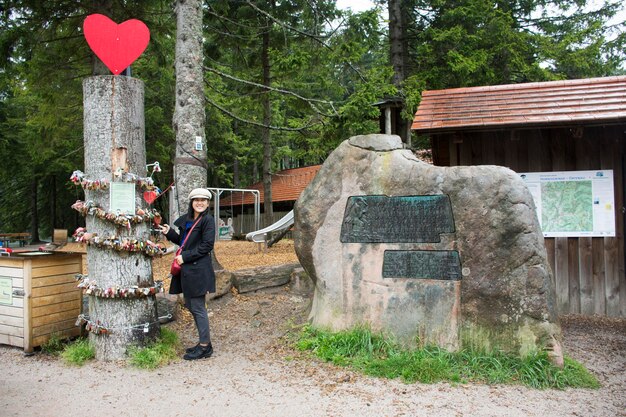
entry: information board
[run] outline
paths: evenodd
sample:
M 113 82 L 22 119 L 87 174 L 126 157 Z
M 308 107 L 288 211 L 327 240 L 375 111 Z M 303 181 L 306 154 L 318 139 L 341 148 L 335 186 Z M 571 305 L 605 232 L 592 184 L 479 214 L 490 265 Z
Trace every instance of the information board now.
M 534 200 L 538 217 L 544 237 L 610 237 L 615 236 L 615 215 L 613 170 L 595 170 L 593 171 L 571 171 L 528 173 L 520 173 L 521 177 L 525 182 Z
M 135 214 L 135 184 L 129 183 L 112 182 L 110 185 L 110 211 L 114 213 L 127 214 Z
M 0 277 L 0 304 L 12 305 L 12 278 L 8 277 Z

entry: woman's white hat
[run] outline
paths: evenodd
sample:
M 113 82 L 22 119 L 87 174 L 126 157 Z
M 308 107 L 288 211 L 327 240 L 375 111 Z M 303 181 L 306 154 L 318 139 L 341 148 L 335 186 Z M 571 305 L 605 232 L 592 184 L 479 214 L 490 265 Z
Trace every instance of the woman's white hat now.
M 210 191 L 204 188 L 196 188 L 191 191 L 188 198 L 191 200 L 198 198 L 202 198 L 210 200 L 212 199 L 212 195 Z

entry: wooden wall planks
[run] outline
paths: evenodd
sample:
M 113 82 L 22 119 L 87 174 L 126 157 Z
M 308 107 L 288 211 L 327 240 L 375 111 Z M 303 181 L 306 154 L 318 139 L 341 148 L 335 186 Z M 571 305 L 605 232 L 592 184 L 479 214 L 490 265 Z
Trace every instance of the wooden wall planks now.
M 66 254 L 42 255 L 29 257 L 28 254 L 0 258 L 0 276 L 11 279 L 13 290 L 23 290 L 23 295 L 12 296 L 11 304 L 0 305 L 0 343 L 22 347 L 27 352 L 47 341 L 53 334 L 62 337 L 77 336 L 80 332 L 80 328 L 75 326 L 76 320 L 82 309 L 82 292 L 78 287 L 74 275 L 82 270 L 82 256 Z

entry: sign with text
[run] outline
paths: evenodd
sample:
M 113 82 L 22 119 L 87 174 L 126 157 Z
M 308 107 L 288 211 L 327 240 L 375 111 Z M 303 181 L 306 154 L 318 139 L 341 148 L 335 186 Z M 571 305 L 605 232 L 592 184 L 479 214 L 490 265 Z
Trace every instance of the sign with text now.
M 384 251 L 383 270 L 382 274 L 383 278 L 406 278 L 425 279 L 448 280 L 461 280 L 461 267 L 459 253 L 456 251 L 448 251 L 444 250 L 436 251 L 415 250 L 401 251 L 403 250 Z
M 13 301 L 12 300 L 12 278 L 8 277 L 0 277 L 0 304 L 11 305 Z
M 455 228 L 450 201 L 447 195 L 396 196 L 392 197 L 380 195 L 370 195 L 366 196 L 352 196 L 348 198 L 341 230 L 341 243 L 413 243 L 430 242 L 435 243 L 441 241 L 440 234 L 445 233 L 455 233 Z
M 135 214 L 135 183 L 128 183 L 112 182 L 110 185 L 110 212 L 116 213 Z
M 615 236 L 615 214 L 613 170 L 595 170 L 593 171 L 572 171 L 529 173 L 520 173 L 521 177 L 525 182 L 533 198 L 544 237 L 610 237 Z

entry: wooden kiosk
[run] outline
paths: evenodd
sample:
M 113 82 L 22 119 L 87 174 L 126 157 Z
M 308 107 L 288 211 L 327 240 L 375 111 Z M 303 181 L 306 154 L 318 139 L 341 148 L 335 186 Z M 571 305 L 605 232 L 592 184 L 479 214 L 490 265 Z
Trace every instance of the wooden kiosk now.
M 34 347 L 42 345 L 54 335 L 61 338 L 76 336 L 80 334 L 80 328 L 75 325 L 78 316 L 82 309 L 82 292 L 77 286 L 75 275 L 82 272 L 82 254 L 35 252 L 24 252 L 0 257 L 0 343 L 21 347 L 27 352 L 32 352 Z

